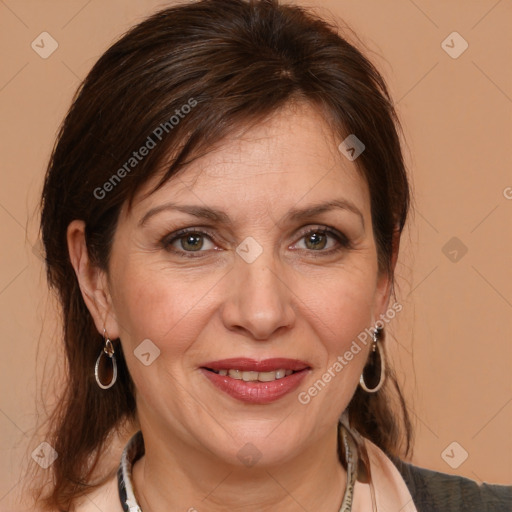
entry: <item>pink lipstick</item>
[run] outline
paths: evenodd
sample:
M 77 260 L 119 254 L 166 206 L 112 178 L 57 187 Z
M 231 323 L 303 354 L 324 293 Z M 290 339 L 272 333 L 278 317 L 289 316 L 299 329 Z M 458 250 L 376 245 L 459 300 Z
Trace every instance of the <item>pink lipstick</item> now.
M 222 360 L 211 361 L 203 364 L 200 369 L 214 386 L 238 400 L 253 404 L 268 404 L 281 398 L 296 389 L 304 378 L 309 373 L 310 367 L 307 362 L 286 358 L 274 358 L 262 360 L 257 360 L 245 358 L 231 358 Z

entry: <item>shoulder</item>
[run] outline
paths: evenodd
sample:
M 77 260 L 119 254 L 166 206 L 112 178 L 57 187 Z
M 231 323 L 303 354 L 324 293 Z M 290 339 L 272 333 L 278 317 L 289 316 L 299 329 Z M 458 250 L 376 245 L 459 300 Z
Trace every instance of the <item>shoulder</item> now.
M 124 512 L 120 502 L 118 488 L 117 477 L 115 474 L 105 483 L 90 493 L 81 498 L 77 502 L 70 510 L 69 512 L 98 512 L 98 510 L 102 511 L 117 512 Z
M 416 466 L 391 456 L 391 459 L 401 474 L 411 494 L 419 512 L 500 512 L 512 509 L 512 485 L 503 485 L 483 483 L 479 484 L 475 481 L 465 477 L 439 472 Z

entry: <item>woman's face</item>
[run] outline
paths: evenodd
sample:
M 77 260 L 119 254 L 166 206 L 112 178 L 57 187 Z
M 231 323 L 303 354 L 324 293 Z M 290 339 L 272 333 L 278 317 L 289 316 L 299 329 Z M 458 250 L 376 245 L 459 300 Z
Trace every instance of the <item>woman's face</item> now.
M 137 408 L 142 427 L 230 463 L 242 464 L 245 451 L 254 451 L 263 463 L 273 464 L 290 458 L 330 432 L 352 397 L 368 355 L 370 342 L 338 371 L 332 370 L 364 329 L 371 328 L 387 306 L 389 281 L 378 274 L 376 245 L 373 236 L 368 187 L 353 163 L 337 150 L 339 143 L 312 107 L 303 105 L 301 109 L 283 109 L 264 123 L 224 142 L 220 148 L 193 162 L 185 171 L 147 198 L 140 198 L 156 181 L 141 190 L 129 215 L 123 207 L 113 242 L 106 293 L 111 307 L 106 324 L 111 339 L 120 337 L 127 364 L 136 387 Z M 330 204 L 320 211 L 307 212 L 323 204 Z M 318 381 L 316 393 L 307 391 Z M 331 379 L 322 377 L 331 367 Z M 178 231 L 186 228 L 191 232 L 179 235 Z

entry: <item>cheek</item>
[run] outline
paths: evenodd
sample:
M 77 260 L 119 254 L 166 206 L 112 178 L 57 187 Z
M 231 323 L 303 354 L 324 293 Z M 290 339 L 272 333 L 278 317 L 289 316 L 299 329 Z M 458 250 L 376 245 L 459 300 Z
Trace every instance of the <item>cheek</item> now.
M 310 299 L 307 304 L 309 322 L 315 326 L 316 336 L 321 342 L 315 351 L 319 355 L 317 371 L 306 386 L 302 387 L 298 396 L 299 403 L 307 407 L 308 414 L 319 419 L 326 428 L 336 419 L 347 406 L 356 390 L 362 370 L 366 362 L 371 338 L 365 330 L 371 326 L 373 301 L 375 286 L 370 273 L 355 272 L 353 268 L 351 272 L 341 272 L 317 288 L 317 292 Z
M 207 279 L 191 282 L 184 274 L 176 275 L 161 269 L 152 269 L 134 263 L 126 266 L 120 271 L 116 289 L 116 315 L 120 329 L 123 344 L 129 346 L 132 352 L 144 339 L 150 339 L 160 350 L 162 356 L 175 360 L 175 355 L 186 351 L 198 334 L 200 327 L 199 318 L 208 306 L 208 298 L 206 294 L 213 284 Z
M 309 318 L 318 318 L 315 322 L 321 332 L 320 336 L 324 343 L 331 359 L 334 353 L 342 355 L 360 333 L 371 327 L 372 315 L 375 293 L 375 284 L 372 272 L 352 271 L 342 272 L 317 282 L 314 293 L 310 293 L 308 298 L 305 302 L 310 311 Z

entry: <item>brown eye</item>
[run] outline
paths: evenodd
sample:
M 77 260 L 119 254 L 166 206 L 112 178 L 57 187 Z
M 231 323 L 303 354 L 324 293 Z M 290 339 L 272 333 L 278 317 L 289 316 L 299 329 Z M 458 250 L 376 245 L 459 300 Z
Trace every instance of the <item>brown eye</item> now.
M 299 242 L 300 243 L 304 240 L 304 246 L 299 248 L 307 251 L 311 253 L 319 253 L 318 256 L 331 254 L 344 249 L 351 249 L 351 244 L 348 238 L 343 234 L 335 230 L 328 228 L 316 228 L 302 233 L 302 236 Z
M 200 250 L 203 246 L 204 241 L 201 234 L 188 234 L 177 239 L 181 241 L 181 248 L 185 250 L 189 250 L 193 251 Z
M 313 232 L 305 236 L 306 244 L 308 249 L 316 250 L 320 250 L 325 248 L 327 243 L 327 237 L 325 233 Z
M 185 229 L 166 236 L 161 242 L 162 247 L 169 252 L 173 252 L 186 257 L 194 257 L 192 253 L 207 253 L 209 249 L 215 248 L 215 245 L 212 241 L 212 237 L 208 232 L 199 231 L 196 229 Z M 201 257 L 207 254 L 200 254 Z M 210 247 L 207 246 L 209 242 Z

